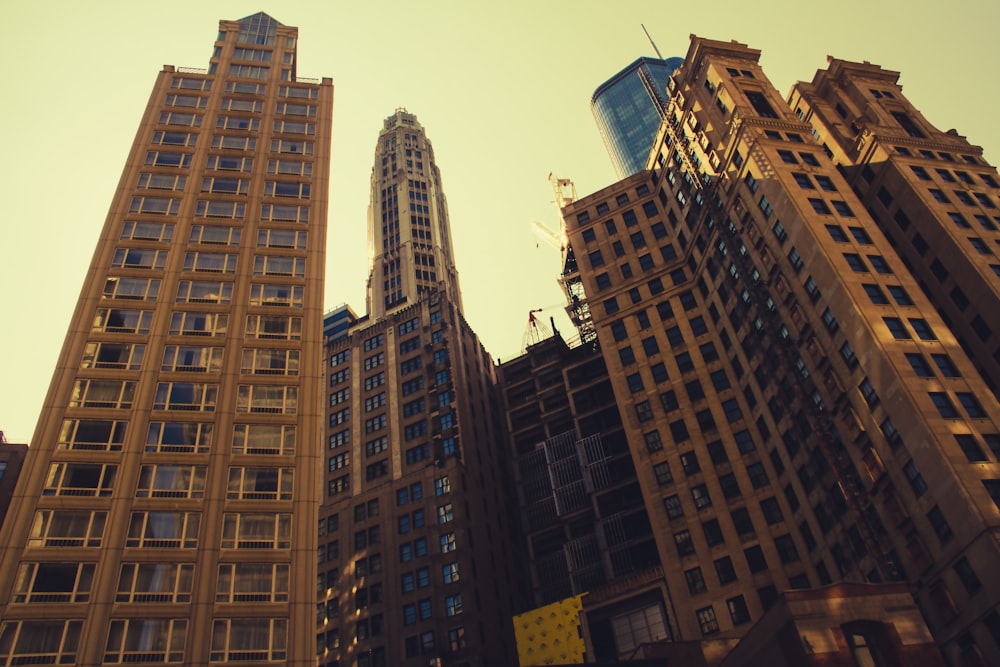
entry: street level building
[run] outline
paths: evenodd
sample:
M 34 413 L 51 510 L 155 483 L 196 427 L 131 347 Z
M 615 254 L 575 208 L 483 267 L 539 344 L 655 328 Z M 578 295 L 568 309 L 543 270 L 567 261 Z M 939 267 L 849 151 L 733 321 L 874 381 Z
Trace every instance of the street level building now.
M 315 664 L 315 554 L 321 454 L 323 277 L 333 83 L 298 77 L 297 31 L 260 12 L 237 21 L 221 21 L 208 69 L 165 67 L 157 77 L 98 242 L 0 539 L 0 664 Z
M 814 134 L 771 85 L 758 62 L 759 52 L 741 44 L 693 37 L 688 55 L 669 83 L 670 101 L 650 162 L 650 168 L 562 208 L 576 267 L 566 265 L 567 281 L 581 280 L 621 413 L 674 610 L 669 622 L 675 639 L 741 635 L 788 589 L 805 589 L 842 581 L 906 581 L 927 618 L 938 646 L 952 664 L 1000 663 L 1000 635 L 997 527 L 1000 523 L 1000 407 L 958 339 Z M 996 193 L 983 189 L 982 194 L 995 206 Z
M 328 401 L 324 501 L 321 509 L 316 643 L 322 664 L 370 667 L 435 664 L 460 666 L 516 664 L 512 617 L 526 591 L 514 555 L 521 541 L 516 529 L 516 502 L 509 494 L 510 472 L 495 365 L 462 315 L 445 202 L 429 141 L 414 115 L 400 109 L 386 120 L 375 151 L 369 229 L 372 262 L 367 315 L 327 346 Z
M 648 57 L 640 57 L 598 87 L 591 98 L 591 110 L 618 177 L 622 178 L 644 169 L 669 99 L 666 88 L 670 75 L 683 61 L 677 57 L 664 59 Z

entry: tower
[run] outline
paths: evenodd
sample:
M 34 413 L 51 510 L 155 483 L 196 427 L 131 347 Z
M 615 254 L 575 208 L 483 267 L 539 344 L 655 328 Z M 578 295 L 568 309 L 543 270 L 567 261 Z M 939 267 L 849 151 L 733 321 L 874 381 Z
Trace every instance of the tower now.
M 447 205 L 432 147 L 416 117 L 404 109 L 399 109 L 386 119 L 378 139 L 371 179 L 371 196 L 368 215 L 370 269 L 367 302 L 369 317 L 379 318 L 397 306 L 415 302 L 426 290 L 439 289 L 461 309 L 461 297 L 453 254 Z
M 601 135 L 619 179 L 644 169 L 668 100 L 666 86 L 671 74 L 684 60 L 675 57 L 666 59 L 641 57 L 620 71 L 597 88 L 591 99 L 591 109 Z
M 516 659 L 511 618 L 523 592 L 509 584 L 517 579 L 513 500 L 508 496 L 509 472 L 502 426 L 502 403 L 493 362 L 462 315 L 443 190 L 429 143 L 414 115 L 400 110 L 387 119 L 376 148 L 369 225 L 371 260 L 368 312 L 341 337 L 331 337 L 327 345 L 328 401 L 324 500 L 320 518 L 317 643 L 323 664 L 356 664 L 360 667 L 395 665 L 507 665 Z
M 194 665 L 238 661 L 314 665 L 315 563 L 321 399 L 323 273 L 333 87 L 330 80 L 301 79 L 297 74 L 297 31 L 261 12 L 237 21 L 221 21 L 208 70 L 166 66 L 158 75 L 109 211 L 57 367 L 0 541 L 0 661 L 7 663 L 99 664 L 141 662 Z
M 907 267 L 907 250 L 897 251 L 839 170 L 809 125 L 786 105 L 758 64 L 759 52 L 741 44 L 693 37 L 688 54 L 668 85 L 670 99 L 649 164 L 653 167 L 563 207 L 564 219 L 614 389 L 658 546 L 675 615 L 675 639 L 738 634 L 775 602 L 777 592 L 844 581 L 907 581 L 945 655 L 989 664 L 997 660 L 998 599 L 996 526 L 1000 523 L 1000 470 L 997 447 L 1000 407 L 957 338 Z M 862 638 L 877 641 L 878 623 Z
M 994 393 L 1000 392 L 1000 350 L 995 332 L 1000 331 L 1000 266 L 996 258 L 1000 213 L 996 207 L 1000 181 L 995 168 L 986 162 L 981 148 L 971 144 L 955 130 L 940 131 L 908 101 L 898 81 L 899 73 L 868 63 L 855 63 L 831 58 L 828 68 L 817 72 L 812 82 L 799 82 L 792 90 L 788 104 L 811 126 L 864 204 L 899 253 Z

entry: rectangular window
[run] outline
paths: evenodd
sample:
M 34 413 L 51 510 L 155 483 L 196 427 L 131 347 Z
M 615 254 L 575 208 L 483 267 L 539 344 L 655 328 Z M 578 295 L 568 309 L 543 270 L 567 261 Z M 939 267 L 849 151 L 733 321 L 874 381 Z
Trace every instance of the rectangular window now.
M 265 661 L 284 662 L 287 656 L 287 620 L 279 618 L 258 618 L 220 619 L 216 618 L 213 623 L 211 661 L 223 663 L 253 661 Z
M 197 547 L 200 524 L 200 514 L 195 512 L 132 512 L 125 546 L 136 548 L 160 548 L 193 549 Z
M 42 620 L 26 620 L 22 621 L 10 621 L 0 624 L 0 635 L 6 639 L 0 649 L 0 659 L 6 664 L 14 665 L 27 664 L 72 664 L 76 662 L 78 644 L 82 626 L 82 621 Z

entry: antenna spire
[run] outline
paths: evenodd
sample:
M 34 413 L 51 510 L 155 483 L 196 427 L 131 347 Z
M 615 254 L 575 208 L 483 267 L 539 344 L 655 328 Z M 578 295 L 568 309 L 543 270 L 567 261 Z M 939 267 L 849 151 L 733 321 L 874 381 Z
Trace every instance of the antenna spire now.
M 662 60 L 663 58 L 656 45 L 649 33 L 647 29 L 645 28 L 644 24 L 640 24 L 644 32 L 652 47 L 658 58 Z

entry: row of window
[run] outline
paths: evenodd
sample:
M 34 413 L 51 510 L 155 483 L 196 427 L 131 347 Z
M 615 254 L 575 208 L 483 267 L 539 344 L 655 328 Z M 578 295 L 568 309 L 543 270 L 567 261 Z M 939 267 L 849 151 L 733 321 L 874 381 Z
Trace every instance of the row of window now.
M 80 379 L 75 382 L 68 407 L 79 408 L 95 408 L 131 409 L 137 385 L 136 381 L 111 379 Z M 211 383 L 159 382 L 157 386 L 152 406 L 153 410 L 183 410 L 211 412 L 215 410 L 219 385 Z M 242 413 L 295 414 L 297 409 L 298 387 L 279 385 L 238 385 L 236 411 Z
M 166 663 L 183 663 L 188 624 L 187 619 L 111 619 L 103 661 L 107 663 L 159 662 Z M 76 661 L 83 621 L 41 620 L 6 621 L 0 625 L 0 636 L 7 638 L 0 650 L 0 659 L 6 664 L 70 664 Z M 286 657 L 287 633 L 287 620 L 278 618 L 213 619 L 211 662 L 244 661 L 284 661 Z
M 191 336 L 224 337 L 228 329 L 228 314 L 187 311 L 175 311 L 171 317 L 168 335 Z M 96 332 L 137 334 L 144 335 L 149 333 L 152 316 L 152 311 L 120 308 L 99 308 L 95 316 L 92 329 Z M 249 339 L 269 339 L 296 340 L 301 337 L 301 317 L 273 315 L 248 315 L 244 334 Z
M 107 512 L 93 510 L 41 509 L 36 512 L 27 544 L 28 548 L 43 547 L 101 547 L 104 536 Z M 125 544 L 126 548 L 165 548 L 192 549 L 197 547 L 199 536 L 201 515 L 195 512 L 145 511 L 132 512 Z M 223 533 L 220 544 L 223 549 L 290 549 L 291 514 L 253 513 L 224 513 Z
M 249 136 L 213 134 L 211 148 L 216 149 L 235 150 L 251 152 L 256 150 L 257 138 Z M 199 134 L 166 130 L 153 132 L 152 144 L 157 145 L 186 147 L 191 148 L 195 147 Z M 280 154 L 313 155 L 315 142 L 282 138 L 271 140 L 270 152 Z M 166 157 L 161 165 L 158 157 L 154 158 L 152 164 L 158 166 L 185 167 L 190 165 L 190 156 L 186 154 L 178 154 L 180 158 Z M 219 166 L 223 164 L 235 165 L 230 161 L 222 161 L 236 159 L 231 156 L 219 155 L 211 155 L 208 159 L 208 167 L 214 169 L 235 169 L 235 166 L 227 167 Z M 246 171 L 246 163 L 242 163 L 240 171 Z M 148 154 L 146 164 L 150 164 Z
M 234 283 L 222 281 L 202 281 L 180 280 L 178 284 L 175 303 L 204 303 L 229 305 L 232 299 Z M 102 295 L 103 299 L 123 300 L 156 301 L 161 283 L 160 279 L 112 276 L 106 280 Z M 249 303 L 253 306 L 273 306 L 302 308 L 304 287 L 295 285 L 265 284 L 253 283 L 251 287 Z

